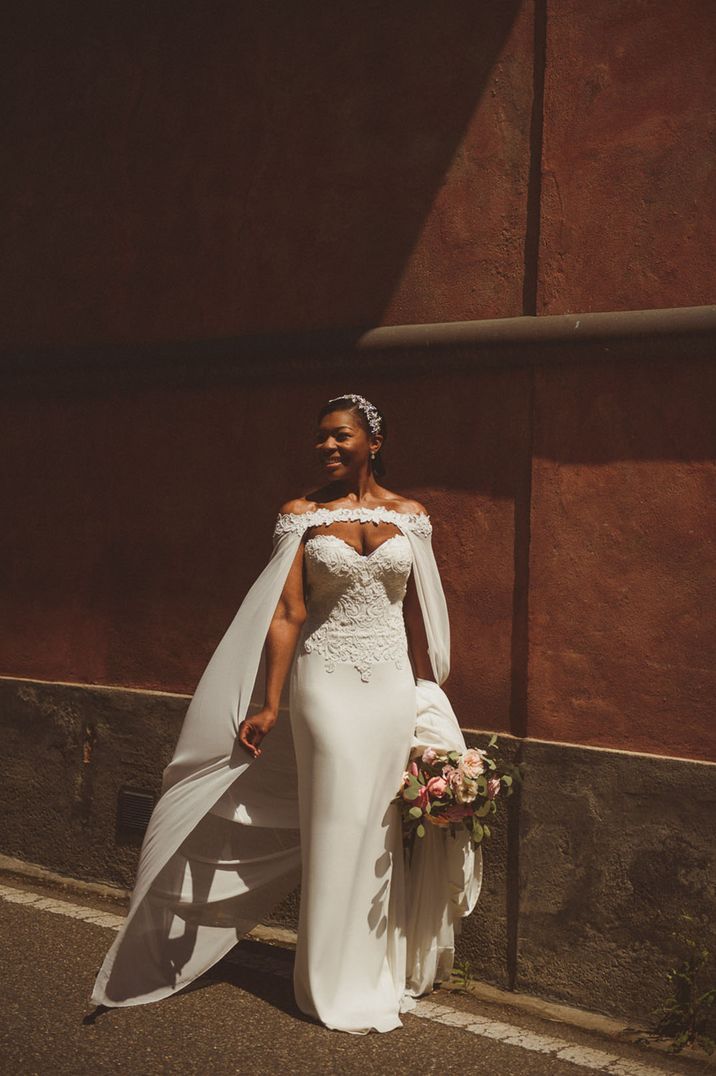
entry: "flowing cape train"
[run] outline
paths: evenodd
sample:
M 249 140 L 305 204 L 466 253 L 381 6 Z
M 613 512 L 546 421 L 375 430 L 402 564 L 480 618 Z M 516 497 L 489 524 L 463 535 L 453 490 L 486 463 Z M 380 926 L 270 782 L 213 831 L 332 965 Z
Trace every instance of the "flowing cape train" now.
M 301 881 L 296 776 L 286 684 L 277 724 L 264 741 L 261 758 L 255 761 L 237 743 L 238 726 L 247 714 L 263 705 L 264 641 L 305 528 L 327 520 L 321 509 L 303 514 L 279 514 L 274 533 L 272 555 L 244 599 L 205 668 L 187 710 L 175 752 L 163 775 L 162 792 L 151 817 L 141 850 L 135 885 L 127 916 L 97 975 L 91 999 L 95 1005 L 125 1006 L 156 1001 L 178 991 L 218 961 Z M 482 851 L 472 849 L 467 834 L 452 837 L 433 826 L 417 846 L 406 879 L 407 994 L 417 996 L 427 991 L 452 968 L 453 934 L 478 900 L 482 877 Z M 418 679 L 416 686 L 416 726 L 412 749 L 430 746 L 464 751 L 466 743 L 448 699 L 441 687 L 450 669 L 450 639 L 447 606 L 431 543 L 430 517 L 374 508 L 371 515 L 395 523 L 411 542 L 416 587 L 423 615 L 434 681 Z

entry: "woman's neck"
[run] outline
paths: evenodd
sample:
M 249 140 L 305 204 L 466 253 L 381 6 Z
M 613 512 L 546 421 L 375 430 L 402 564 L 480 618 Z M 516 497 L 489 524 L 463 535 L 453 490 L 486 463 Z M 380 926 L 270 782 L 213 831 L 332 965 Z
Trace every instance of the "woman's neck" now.
M 328 487 L 333 500 L 348 499 L 359 503 L 365 500 L 378 499 L 381 488 L 371 474 L 360 475 L 355 481 L 344 481 L 333 483 Z

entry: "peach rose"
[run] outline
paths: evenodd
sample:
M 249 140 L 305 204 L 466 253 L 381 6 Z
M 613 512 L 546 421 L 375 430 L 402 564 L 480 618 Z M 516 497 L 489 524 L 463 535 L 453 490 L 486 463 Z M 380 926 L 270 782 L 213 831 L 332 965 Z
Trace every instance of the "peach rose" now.
M 473 748 L 467 750 L 458 764 L 458 768 L 466 779 L 473 781 L 483 773 L 485 768 L 484 759 L 486 754 L 479 749 Z

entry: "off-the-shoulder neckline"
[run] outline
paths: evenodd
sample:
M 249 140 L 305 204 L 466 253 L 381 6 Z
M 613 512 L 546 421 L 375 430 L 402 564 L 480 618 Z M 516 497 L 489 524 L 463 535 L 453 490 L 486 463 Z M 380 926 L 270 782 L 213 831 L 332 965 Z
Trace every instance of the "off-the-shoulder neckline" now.
M 411 519 L 430 519 L 429 513 L 419 512 L 403 512 L 380 505 L 374 506 L 350 505 L 333 508 L 321 506 L 301 512 L 278 512 L 279 518 L 286 517 L 298 518 L 318 514 L 335 514 L 345 512 L 374 512 L 385 513 Z
M 320 507 L 303 512 L 294 512 L 278 513 L 275 528 L 276 535 L 288 532 L 301 533 L 311 526 L 323 524 L 333 519 L 344 520 L 356 519 L 360 520 L 371 519 L 392 522 L 402 530 L 407 529 L 426 537 L 432 533 L 432 525 L 430 517 L 427 513 L 407 513 L 381 506 L 366 506 L 358 505 L 335 508 Z

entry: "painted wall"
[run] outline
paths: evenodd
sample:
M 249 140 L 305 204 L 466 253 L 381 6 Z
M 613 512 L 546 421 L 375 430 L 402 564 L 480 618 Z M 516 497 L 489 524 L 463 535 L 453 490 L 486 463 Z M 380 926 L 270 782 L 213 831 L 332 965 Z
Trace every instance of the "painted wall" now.
M 293 374 L 253 384 L 231 375 L 200 387 L 184 388 L 169 373 L 161 387 L 139 386 L 129 373 L 119 373 L 104 386 L 91 369 L 46 380 L 44 395 L 6 397 L 0 413 L 12 458 L 22 460 L 22 469 L 9 478 L 6 503 L 14 503 L 14 526 L 0 534 L 0 560 L 6 565 L 1 674 L 191 692 L 238 604 L 270 553 L 273 524 L 279 504 L 313 488 L 322 478 L 313 461 L 312 434 L 318 405 L 338 392 L 335 373 L 305 378 L 297 368 Z M 428 501 L 436 517 L 436 550 L 455 617 L 455 690 L 465 701 L 467 725 L 509 725 L 514 498 L 525 456 L 525 381 L 511 372 L 495 371 L 476 379 L 456 372 L 449 378 L 427 373 L 411 385 L 408 399 L 403 376 L 372 378 L 363 385 L 390 417 L 391 431 L 386 448 L 391 485 Z M 426 438 L 425 431 L 447 421 L 453 432 L 447 441 Z M 458 530 L 450 525 L 456 515 L 464 521 Z
M 361 387 L 389 416 L 386 482 L 426 503 L 435 519 L 434 544 L 451 612 L 454 660 L 448 689 L 465 727 L 501 729 L 541 738 L 698 758 L 716 758 L 712 720 L 716 642 L 714 565 L 716 449 L 712 410 L 716 371 L 704 358 L 588 362 L 486 369 L 446 354 L 425 367 L 364 372 Z M 81 368 L 42 374 L 42 389 L 22 388 L 22 376 L 1 404 L 0 416 L 10 457 L 23 465 L 5 476 L 4 503 L 13 505 L 11 524 L 0 532 L 0 563 L 3 567 L 2 675 L 192 692 L 207 660 L 268 554 L 275 514 L 282 501 L 309 491 L 320 477 L 312 460 L 312 426 L 319 405 L 355 376 L 356 360 L 309 373 L 298 360 L 287 368 L 270 365 L 253 379 L 237 367 L 197 371 L 193 384 L 166 368 L 159 384 L 147 383 L 141 370 Z
M 715 300 L 716 196 L 714 140 L 716 129 L 713 88 L 716 65 L 716 16 L 710 0 L 687 0 L 679 3 L 609 0 L 589 4 L 574 0 L 550 0 L 545 28 L 544 111 L 538 301 L 537 314 L 690 306 Z
M 0 289 L 9 300 L 3 337 L 6 345 L 211 338 L 249 331 L 475 318 L 520 313 L 531 91 L 532 9 L 516 0 L 486 6 L 460 0 L 447 19 L 441 5 L 369 2 L 250 5 L 217 0 L 178 3 L 71 6 L 53 18 L 46 5 L 16 7 L 5 29 L 3 64 L 12 104 L 5 182 L 11 210 Z
M 73 4 L 56 16 L 32 0 L 9 13 L 3 33 L 5 222 L 0 264 L 3 347 L 208 339 L 266 330 L 464 320 L 537 313 L 696 305 L 711 301 L 714 292 L 713 115 L 708 94 L 716 61 L 713 6 L 706 0 L 582 4 L 574 0 L 457 1 L 446 18 L 441 5 L 348 0 L 342 4 L 240 5 L 221 0 L 130 5 Z
M 714 361 L 680 356 L 672 360 L 606 361 L 541 369 L 536 376 L 530 567 L 529 732 L 535 737 L 716 760 L 713 702 L 716 694 L 716 429 L 713 420 L 716 380 Z
M 391 419 L 389 484 L 428 503 L 435 518 L 435 545 L 453 617 L 454 659 L 450 690 L 463 723 L 551 739 L 700 758 L 716 756 L 710 722 L 713 655 L 713 372 L 703 358 L 584 361 L 487 369 L 434 356 L 409 370 L 360 366 L 354 356 L 329 368 L 261 359 L 221 366 L 200 355 L 181 364 L 165 344 L 257 332 L 701 303 L 714 295 L 707 142 L 706 73 L 713 45 L 706 2 L 580 5 L 568 0 L 454 4 L 450 20 L 434 5 L 355 3 L 252 8 L 217 2 L 73 7 L 53 20 L 43 5 L 18 5 L 8 18 L 2 54 L 10 114 L 4 183 L 10 209 L 0 261 L 4 352 L 44 347 L 44 366 L 7 377 L 0 415 L 9 460 L 1 495 L 11 510 L 0 535 L 3 606 L 0 675 L 191 692 L 213 647 L 268 553 L 275 509 L 314 482 L 309 449 L 313 415 L 323 399 L 350 385 L 375 398 Z M 127 365 L 105 363 L 111 345 L 126 347 Z

